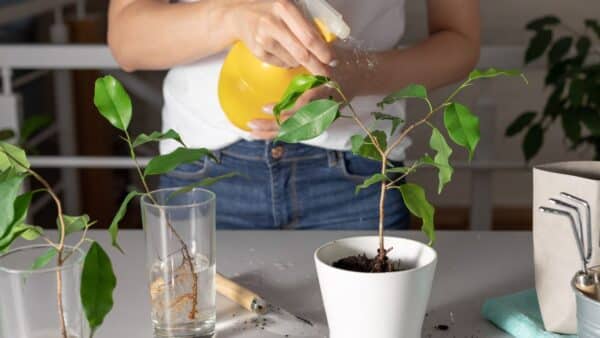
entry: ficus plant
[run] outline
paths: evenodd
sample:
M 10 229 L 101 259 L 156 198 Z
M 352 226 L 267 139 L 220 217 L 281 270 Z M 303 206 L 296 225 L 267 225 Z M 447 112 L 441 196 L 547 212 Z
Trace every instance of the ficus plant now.
M 149 134 L 141 134 L 133 139 L 129 132 L 129 127 L 132 116 L 132 100 L 120 82 L 115 78 L 109 75 L 97 79 L 95 83 L 94 103 L 100 114 L 114 127 L 122 133 L 121 139 L 125 142 L 144 191 L 132 190 L 127 194 L 112 221 L 108 230 L 111 236 L 112 245 L 123 252 L 118 242 L 119 225 L 126 213 L 129 204 L 136 197 L 144 195 L 148 196 L 149 200 L 160 209 L 162 207 L 154 197 L 148 183 L 148 177 L 168 173 L 180 165 L 196 161 L 207 156 L 216 161 L 215 157 L 207 148 L 189 148 L 176 131 L 170 130 L 163 132 L 156 131 Z M 192 305 L 188 317 L 191 321 L 197 317 L 198 277 L 195 271 L 196 264 L 187 244 L 178 233 L 176 228 L 167 220 L 166 226 L 179 242 L 183 262 L 189 271 L 192 281 L 190 293 L 192 301 Z M 179 147 L 170 153 L 157 156 L 151 159 L 144 169 L 140 164 L 136 155 L 136 148 L 150 142 L 158 142 L 164 140 L 172 140 L 178 143 Z M 211 185 L 219 181 L 236 175 L 236 173 L 229 173 L 218 177 L 210 177 L 180 188 L 171 195 L 175 195 L 191 191 L 198 187 Z
M 513 137 L 525 131 L 522 143 L 522 150 L 526 160 L 532 159 L 542 147 L 545 133 L 555 122 L 560 121 L 564 133 L 571 149 L 574 150 L 586 145 L 594 148 L 596 161 L 600 158 L 600 23 L 594 19 L 586 19 L 581 28 L 574 29 L 555 16 L 544 16 L 528 23 L 526 29 L 534 33 L 526 49 L 525 58 L 526 64 L 542 58 L 546 58 L 548 71 L 544 80 L 545 86 L 551 91 L 542 111 L 527 111 L 518 116 L 507 128 L 506 136 Z
M 378 232 L 379 236 L 379 245 L 372 272 L 387 272 L 393 269 L 392 264 L 387 259 L 387 251 L 384 241 L 385 201 L 387 192 L 392 189 L 400 192 L 407 207 L 413 215 L 422 220 L 422 230 L 428 238 L 430 246 L 435 242 L 434 219 L 434 207 L 428 202 L 425 191 L 422 187 L 414 183 L 403 183 L 404 179 L 422 166 L 432 166 L 438 169 L 438 193 L 441 193 L 445 185 L 451 181 L 453 170 L 450 161 L 453 150 L 446 140 L 444 132 L 430 121 L 437 112 L 442 112 L 445 129 L 451 140 L 468 151 L 471 159 L 480 139 L 479 119 L 468 107 L 456 101 L 457 95 L 464 89 L 471 86 L 478 80 L 503 76 L 523 76 L 519 71 L 491 69 L 483 71 L 476 70 L 445 99 L 440 104 L 434 105 L 429 98 L 426 88 L 422 85 L 412 84 L 383 98 L 371 114 L 374 123 L 368 125 L 364 122 L 343 93 L 343 89 L 335 82 L 323 76 L 301 75 L 293 79 L 282 99 L 274 108 L 275 117 L 280 124 L 280 130 L 275 140 L 288 143 L 295 143 L 315 138 L 323 133 L 338 119 L 351 119 L 361 128 L 362 133 L 351 137 L 352 153 L 381 163 L 381 170 L 356 187 L 356 193 L 377 183 L 380 188 Z M 431 130 L 429 145 L 434 153 L 433 156 L 425 154 L 409 166 L 399 167 L 387 159 L 391 152 L 409 135 L 418 127 L 425 127 Z M 423 101 L 427 108 L 426 114 L 412 124 L 406 125 L 401 118 L 383 112 L 385 106 L 393 104 L 401 100 L 414 98 Z M 307 91 L 322 86 L 328 87 L 334 90 L 339 98 L 334 98 L 315 100 L 298 109 L 296 113 L 282 122 L 281 117 L 282 112 L 293 108 L 298 98 Z
M 31 168 L 24 150 L 8 143 L 0 142 L 0 254 L 8 250 L 12 243 L 19 238 L 31 241 L 41 239 L 48 244 L 48 250 L 31 262 L 31 270 L 37 270 L 46 266 L 54 259 L 58 268 L 56 272 L 57 290 L 56 297 L 61 338 L 68 338 L 63 301 L 63 283 L 61 267 L 68 262 L 74 253 L 85 245 L 89 245 L 84 259 L 81 277 L 80 294 L 81 301 L 90 329 L 91 338 L 113 306 L 113 291 L 116 285 L 116 278 L 113 271 L 111 260 L 100 244 L 87 236 L 89 228 L 95 224 L 88 215 L 72 216 L 64 214 L 61 202 L 57 194 L 46 180 Z M 25 222 L 32 196 L 39 193 L 45 193 L 49 195 L 56 209 L 57 217 L 58 238 L 54 239 L 39 226 L 30 225 Z M 24 180 L 28 178 L 32 178 L 41 184 L 42 188 L 22 193 Z M 77 243 L 73 247 L 65 245 L 69 236 L 79 236 Z

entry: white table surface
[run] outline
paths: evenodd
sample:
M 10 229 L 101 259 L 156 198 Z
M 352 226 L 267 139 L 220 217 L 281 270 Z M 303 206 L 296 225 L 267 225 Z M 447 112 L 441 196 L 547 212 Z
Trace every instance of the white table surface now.
M 485 299 L 503 295 L 533 287 L 532 241 L 530 232 L 438 232 L 438 239 L 435 248 L 438 252 L 439 259 L 428 312 L 423 329 L 423 337 L 509 337 L 482 318 L 480 314 L 481 307 Z M 328 241 L 354 235 L 372 234 L 372 232 L 338 232 L 312 231 L 306 232 L 236 231 L 217 231 L 217 270 L 241 283 L 291 312 L 313 321 L 319 333 L 318 337 L 327 337 L 327 327 L 316 274 L 313 262 L 313 250 Z M 148 338 L 152 336 L 144 261 L 144 243 L 142 231 L 130 230 L 120 232 L 120 243 L 127 253 L 124 257 L 114 250 L 110 250 L 118 280 L 114 307 L 97 334 L 96 338 Z M 252 328 L 241 330 L 235 319 L 244 314 L 244 310 L 218 295 L 218 337 L 229 338 L 282 337 L 266 331 Z M 388 232 L 392 235 L 424 240 L 419 232 Z M 104 232 L 93 231 L 91 236 L 108 246 L 108 235 Z M 440 331 L 434 328 L 439 324 L 449 325 L 449 331 Z

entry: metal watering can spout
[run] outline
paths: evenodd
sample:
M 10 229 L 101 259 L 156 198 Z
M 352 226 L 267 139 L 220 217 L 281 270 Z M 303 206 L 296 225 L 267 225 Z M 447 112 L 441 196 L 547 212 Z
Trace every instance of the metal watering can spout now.
M 295 76 L 309 73 L 305 68 L 288 69 L 277 67 L 263 62 L 256 58 L 242 42 L 236 42 L 228 53 L 221 70 L 218 87 L 219 100 L 222 110 L 235 127 L 249 132 L 248 122 L 255 119 L 274 119 L 273 115 L 263 112 L 263 107 L 268 104 L 276 103 L 281 99 L 288 85 Z M 325 0 L 298 0 L 298 4 L 305 14 L 313 20 L 327 42 L 333 42 L 336 38 L 347 39 L 350 34 L 350 28 L 344 21 L 342 15 Z

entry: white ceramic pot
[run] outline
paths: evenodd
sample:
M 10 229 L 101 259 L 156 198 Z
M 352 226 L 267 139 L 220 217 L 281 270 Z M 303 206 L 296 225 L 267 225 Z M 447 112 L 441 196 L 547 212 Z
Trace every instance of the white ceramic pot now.
M 408 239 L 389 237 L 385 237 L 385 246 L 394 248 L 388 255 L 391 260 L 399 259 L 413 268 L 408 270 L 386 273 L 365 273 L 348 271 L 335 268 L 330 265 L 341 258 L 359 254 L 373 255 L 378 246 L 378 238 L 374 236 L 341 239 L 328 243 L 316 250 L 314 255 L 321 292 L 329 326 L 330 338 L 363 338 L 367 337 L 386 338 L 419 338 L 428 303 L 437 261 L 437 254 L 432 248 L 422 243 Z

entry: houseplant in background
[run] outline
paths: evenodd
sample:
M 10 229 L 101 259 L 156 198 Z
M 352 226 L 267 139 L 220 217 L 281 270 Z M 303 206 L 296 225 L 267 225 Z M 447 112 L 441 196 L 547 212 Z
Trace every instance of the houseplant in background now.
M 294 143 L 314 138 L 324 133 L 335 120 L 343 118 L 355 121 L 365 133 L 351 137 L 352 152 L 357 155 L 381 162 L 381 171 L 368 178 L 356 188 L 357 194 L 363 189 L 376 184 L 380 187 L 379 222 L 379 236 L 350 238 L 334 241 L 324 245 L 315 252 L 315 260 L 330 331 L 331 338 L 375 337 L 419 337 L 428 301 L 437 259 L 435 251 L 428 246 L 416 241 L 384 236 L 385 200 L 387 190 L 398 189 L 411 213 L 422 220 L 422 229 L 429 239 L 430 246 L 435 241 L 434 222 L 434 207 L 428 202 L 423 188 L 413 183 L 402 183 L 405 178 L 423 166 L 435 166 L 438 171 L 438 194 L 451 179 L 454 170 L 449 161 L 453 151 L 442 132 L 430 121 L 436 112 L 443 111 L 445 129 L 454 143 L 467 149 L 471 157 L 480 139 L 479 119 L 465 106 L 455 101 L 457 95 L 478 80 L 504 75 L 523 75 L 516 71 L 489 69 L 484 71 L 473 71 L 465 82 L 459 86 L 440 105 L 434 105 L 429 99 L 426 88 L 421 85 L 410 85 L 385 97 L 377 106 L 378 110 L 372 113 L 375 124 L 368 126 L 361 120 L 337 83 L 321 76 L 301 75 L 294 78 L 281 101 L 275 106 L 274 113 L 280 124 L 280 131 L 275 141 Z M 430 147 L 436 153 L 432 156 L 426 154 L 409 166 L 397 167 L 387 159 L 390 152 L 402 142 L 412 131 L 421 126 L 431 128 Z M 397 133 L 398 127 L 405 123 L 400 118 L 382 112 L 385 106 L 409 98 L 421 99 L 428 108 L 424 116 Z M 323 99 L 314 101 L 302 107 L 282 123 L 281 113 L 295 106 L 296 101 L 305 91 L 321 86 L 330 87 L 339 99 Z M 382 122 L 390 123 L 387 127 L 382 126 Z
M 87 237 L 88 229 L 94 224 L 87 215 L 71 216 L 63 214 L 61 202 L 50 184 L 31 168 L 24 151 L 16 146 L 0 141 L 0 332 L 2 337 L 39 337 L 82 338 L 87 330 L 84 324 L 84 312 L 88 324 L 91 338 L 113 306 L 113 292 L 116 282 L 110 259 L 99 243 Z M 58 240 L 54 240 L 41 227 L 25 224 L 26 217 L 33 194 L 48 193 L 57 211 Z M 30 240 L 43 239 L 44 245 L 22 246 L 7 252 L 12 243 L 19 238 Z M 42 188 L 20 194 L 24 180 L 29 177 L 38 182 Z M 78 237 L 76 244 L 71 246 L 66 244 L 68 236 Z M 39 301 L 46 297 L 56 297 L 56 303 Z M 88 247 L 84 253 L 83 247 Z
M 525 131 L 522 147 L 526 161 L 532 159 L 539 151 L 543 145 L 545 132 L 556 122 L 560 121 L 564 133 L 572 151 L 588 145 L 595 151 L 594 160 L 600 160 L 600 23 L 593 19 L 586 19 L 581 28 L 573 28 L 562 22 L 557 16 L 544 16 L 528 23 L 525 29 L 535 32 L 526 51 L 525 64 L 546 57 L 548 71 L 544 81 L 546 86 L 551 92 L 542 111 L 526 111 L 514 120 L 506 130 L 506 136 L 511 137 Z
M 96 80 L 95 87 L 94 103 L 101 115 L 107 119 L 111 125 L 123 133 L 121 137 L 127 145 L 143 188 L 142 192 L 133 190 L 125 198 L 109 228 L 113 245 L 122 251 L 118 241 L 119 225 L 132 199 L 138 196 L 142 197 L 142 214 L 146 240 L 147 262 L 154 329 L 157 336 L 207 336 L 214 333 L 216 312 L 215 299 L 215 195 L 211 192 L 198 187 L 212 185 L 220 180 L 236 175 L 232 173 L 216 177 L 211 177 L 184 187 L 158 190 L 150 190 L 147 177 L 165 174 L 180 165 L 200 160 L 207 156 L 216 160 L 212 153 L 204 148 L 188 148 L 175 130 L 145 134 L 132 138 L 128 130 L 132 115 L 132 105 L 130 97 L 118 80 L 111 76 L 106 76 Z M 178 143 L 179 147 L 170 153 L 153 157 L 143 169 L 136 156 L 135 149 L 145 143 L 172 140 Z

